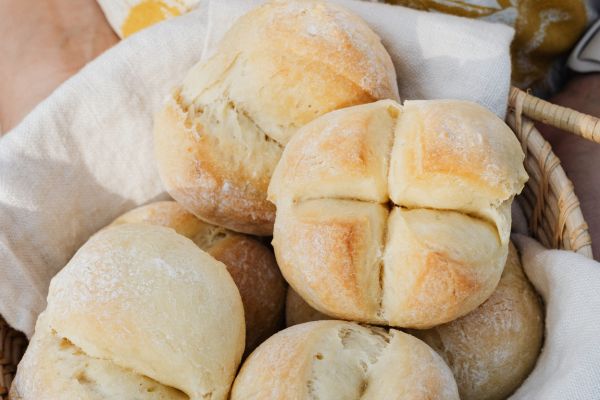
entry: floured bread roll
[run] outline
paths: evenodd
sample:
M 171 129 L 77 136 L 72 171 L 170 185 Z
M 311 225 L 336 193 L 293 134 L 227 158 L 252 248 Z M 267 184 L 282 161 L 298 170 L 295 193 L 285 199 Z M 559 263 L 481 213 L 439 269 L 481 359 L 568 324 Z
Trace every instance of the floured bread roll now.
M 102 230 L 91 238 L 51 281 L 47 308 L 39 322 L 24 361 L 19 367 L 12 392 L 26 400 L 70 398 L 96 399 L 103 393 L 121 393 L 121 399 L 153 399 L 164 394 L 165 398 L 226 399 L 244 349 L 244 323 L 243 308 L 239 293 L 225 266 L 201 250 L 191 241 L 167 228 L 142 224 L 128 224 Z M 143 386 L 151 390 L 140 394 Z M 48 383 L 54 377 L 61 382 Z M 128 392 L 137 385 L 136 392 Z
M 130 211 L 115 220 L 112 225 L 143 222 L 168 227 L 189 238 L 203 250 L 225 264 L 239 290 L 244 305 L 246 328 L 246 353 L 250 353 L 256 346 L 276 332 L 280 327 L 283 315 L 286 289 L 286 285 L 276 263 L 272 250 L 257 240 L 245 235 L 236 233 L 201 221 L 174 201 L 162 201 L 143 206 Z
M 294 291 L 292 287 L 288 287 L 286 298 L 285 314 L 286 324 L 287 327 L 311 321 L 326 320 L 333 319 L 314 309 L 299 296 L 297 292 Z
M 474 311 L 461 318 L 425 331 L 410 331 L 435 349 L 446 361 L 454 373 L 462 400 L 499 400 L 507 398 L 512 392 L 518 388 L 533 368 L 541 348 L 544 328 L 543 323 L 543 310 L 539 299 L 523 272 L 516 249 L 511 243 L 507 263 L 497 288 L 490 298 Z
M 294 326 L 278 333 L 270 338 L 255 350 L 245 362 L 236 378 L 232 391 L 231 400 L 345 399 L 356 400 L 433 399 L 440 400 L 459 399 L 456 384 L 450 370 L 441 358 L 423 342 L 414 337 L 396 330 L 387 331 L 380 328 L 370 327 L 342 321 L 319 321 Z
M 513 132 L 493 113 L 474 103 L 453 100 L 407 101 L 403 106 L 389 100 L 348 108 L 327 114 L 303 127 L 288 144 L 272 178 L 268 194 L 277 207 L 273 243 L 278 263 L 287 281 L 312 307 L 332 317 L 393 326 L 426 328 L 453 320 L 473 310 L 489 297 L 498 283 L 507 256 L 510 226 L 510 206 L 514 195 L 521 191 L 527 176 L 523 167 L 524 154 Z
M 220 43 L 215 55 L 192 68 L 180 87 L 176 88 L 155 120 L 155 147 L 160 175 L 170 195 L 202 220 L 240 232 L 267 236 L 272 233 L 275 209 L 265 198 L 269 181 L 283 148 L 298 129 L 309 121 L 332 110 L 385 98 L 398 99 L 396 76 L 391 60 L 376 34 L 358 17 L 336 5 L 315 0 L 270 1 L 239 18 Z

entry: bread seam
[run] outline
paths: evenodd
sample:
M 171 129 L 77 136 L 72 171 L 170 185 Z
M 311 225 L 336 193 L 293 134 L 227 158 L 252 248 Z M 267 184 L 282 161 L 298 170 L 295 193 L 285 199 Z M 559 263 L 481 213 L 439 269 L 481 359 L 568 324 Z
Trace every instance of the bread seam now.
M 186 393 L 180 389 L 170 385 L 168 385 L 142 373 L 131 368 L 126 366 L 120 365 L 113 360 L 108 358 L 93 356 L 84 351 L 81 347 L 76 344 L 66 337 L 58 334 L 58 332 L 54 328 L 50 327 L 48 335 L 49 334 L 55 337 L 61 341 L 66 340 L 70 346 L 74 347 L 77 351 L 89 358 L 92 359 L 105 361 L 123 370 L 128 371 L 138 376 L 147 378 L 156 383 L 165 387 L 173 389 L 178 391 L 182 393 L 190 399 L 192 398 Z
M 451 209 L 428 207 L 407 206 L 394 204 L 389 198 L 387 202 L 379 202 L 371 200 L 366 200 L 350 197 L 331 196 L 329 197 L 310 197 L 294 200 L 292 203 L 293 206 L 298 206 L 304 203 L 309 202 L 323 200 L 330 200 L 351 201 L 371 204 L 384 205 L 390 213 L 394 208 L 398 208 L 409 211 L 416 210 L 423 210 L 445 212 L 452 212 L 463 215 L 490 225 L 494 226 L 498 236 L 499 237 L 498 229 L 497 229 L 495 221 L 486 218 L 480 214 L 465 212 L 459 209 Z M 385 233 L 387 233 L 387 224 Z M 490 207 L 495 208 L 494 206 L 490 205 Z

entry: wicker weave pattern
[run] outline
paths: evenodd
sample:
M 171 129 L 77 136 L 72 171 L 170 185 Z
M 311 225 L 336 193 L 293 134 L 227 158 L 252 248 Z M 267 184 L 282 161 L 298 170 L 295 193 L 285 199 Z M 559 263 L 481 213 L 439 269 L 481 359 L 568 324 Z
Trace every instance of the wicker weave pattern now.
M 525 165 L 530 178 L 522 194 L 518 200 L 528 220 L 531 233 L 546 247 L 571 250 L 592 258 L 591 238 L 571 182 L 566 176 L 558 158 L 554 155 L 548 142 L 546 142 L 530 120 L 522 120 L 518 122 L 515 114 L 509 114 L 507 121 L 519 138 L 527 155 Z
M 557 157 L 553 153 L 550 146 L 536 129 L 532 121 L 522 116 L 526 115 L 536 120 L 541 121 L 600 143 L 600 123 L 598 119 L 561 107 L 553 105 L 513 88 L 511 92 L 510 101 L 511 110 L 506 120 L 521 142 L 526 155 L 525 166 L 530 178 L 522 194 L 517 198 L 528 220 L 532 235 L 547 247 L 571 250 L 592 258 L 592 253 L 590 236 L 571 182 L 566 176 Z M 9 327 L 0 316 L 0 399 L 5 400 L 18 363 L 24 353 L 27 343 L 25 336 Z

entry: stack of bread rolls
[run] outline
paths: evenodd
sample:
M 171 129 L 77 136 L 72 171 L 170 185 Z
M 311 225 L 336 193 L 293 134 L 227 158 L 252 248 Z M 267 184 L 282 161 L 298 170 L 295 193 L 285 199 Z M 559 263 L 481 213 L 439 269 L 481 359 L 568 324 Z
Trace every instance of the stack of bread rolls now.
M 42 314 L 11 389 L 11 399 L 288 399 L 504 399 L 531 371 L 541 345 L 543 327 L 541 304 L 521 269 L 516 251 L 509 245 L 511 202 L 526 182 L 523 151 L 510 129 L 496 115 L 476 104 L 458 100 L 406 101 L 400 105 L 394 67 L 378 36 L 359 18 L 340 6 L 317 0 L 275 0 L 266 2 L 239 19 L 223 39 L 213 56 L 196 64 L 168 97 L 155 119 L 155 152 L 161 178 L 174 201 L 156 202 L 131 210 L 94 235 L 51 282 L 47 308 Z M 266 239 L 252 236 L 273 236 L 272 249 Z

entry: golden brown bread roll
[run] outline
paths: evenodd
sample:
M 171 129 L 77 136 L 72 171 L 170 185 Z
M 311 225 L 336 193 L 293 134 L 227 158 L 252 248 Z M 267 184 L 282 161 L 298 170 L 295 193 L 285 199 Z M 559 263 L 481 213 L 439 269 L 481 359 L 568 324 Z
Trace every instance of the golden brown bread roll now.
M 327 114 L 304 126 L 288 144 L 272 178 L 268 195 L 278 208 L 273 243 L 278 263 L 287 281 L 312 307 L 332 317 L 393 326 L 425 328 L 453 320 L 473 310 L 489 297 L 498 283 L 507 256 L 510 225 L 510 204 L 527 179 L 523 164 L 524 154 L 512 131 L 493 113 L 474 103 L 450 100 L 408 101 L 402 106 L 390 100 L 346 108 Z
M 500 400 L 506 398 L 519 387 L 534 367 L 541 348 L 544 330 L 542 305 L 536 293 L 523 272 L 517 252 L 511 243 L 506 265 L 497 288 L 490 298 L 474 311 L 461 318 L 425 331 L 411 330 L 411 333 L 425 341 L 444 358 L 454 373 L 462 400 Z
M 341 321 L 317 321 L 294 326 L 277 333 L 261 345 L 247 358 L 236 379 L 232 391 L 231 400 L 278 400 L 323 399 L 399 400 L 414 399 L 458 400 L 459 396 L 452 373 L 440 357 L 423 342 L 414 337 L 396 330 L 387 330 Z
M 178 233 L 187 237 L 212 256 L 225 264 L 240 292 L 244 306 L 246 326 L 246 353 L 250 353 L 255 347 L 278 330 L 283 318 L 286 285 L 277 266 L 272 250 L 257 240 L 245 235 L 236 233 L 201 221 L 174 201 L 162 201 L 139 207 L 117 218 L 111 225 L 117 225 L 125 223 L 146 223 L 164 226 L 173 229 Z
M 51 281 L 48 297 L 48 306 L 38 321 L 32 343 L 19 367 L 13 386 L 13 396 L 27 400 L 97 398 L 102 394 L 124 393 L 122 399 L 151 399 L 150 394 L 127 391 L 137 386 L 155 389 L 174 398 L 181 398 L 177 391 L 184 393 L 190 400 L 213 399 L 226 399 L 243 352 L 245 331 L 242 302 L 238 290 L 223 264 L 198 248 L 193 242 L 170 229 L 144 224 L 128 224 L 105 229 L 93 236 Z M 69 349 L 66 353 L 62 344 L 68 345 Z
M 235 231 L 259 235 L 271 235 L 275 208 L 266 200 L 267 186 L 283 148 L 298 129 L 309 121 L 332 110 L 385 98 L 398 99 L 395 71 L 390 58 L 377 36 L 363 20 L 337 5 L 315 0 L 269 1 L 238 19 L 220 43 L 215 55 L 192 68 L 180 87 L 175 90 L 155 119 L 155 147 L 160 175 L 169 193 L 188 210 L 203 220 Z

